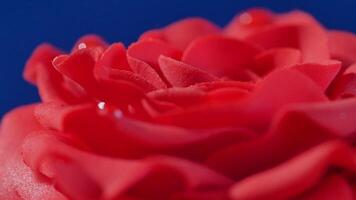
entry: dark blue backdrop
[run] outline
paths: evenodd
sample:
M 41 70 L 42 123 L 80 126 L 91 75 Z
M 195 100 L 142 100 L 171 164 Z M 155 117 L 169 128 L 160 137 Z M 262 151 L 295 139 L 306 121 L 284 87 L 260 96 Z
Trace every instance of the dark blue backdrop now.
M 3 1 L 0 5 L 0 84 L 0 116 L 11 108 L 23 104 L 38 100 L 36 89 L 22 80 L 22 71 L 25 61 L 35 46 L 44 41 L 49 42 L 63 49 L 69 49 L 75 40 L 82 35 L 88 33 L 97 33 L 111 42 L 116 41 L 121 41 L 128 43 L 136 39 L 138 35 L 146 29 L 163 26 L 177 19 L 189 16 L 203 16 L 221 25 L 227 23 L 236 13 L 249 7 L 262 6 L 277 11 L 285 11 L 298 8 L 308 11 L 328 27 L 350 30 L 356 32 L 355 0 L 275 0 L 258 1 L 254 0 L 196 0 L 125 0 L 40 0 L 42 1 L 25 0 L 19 1 L 14 0 L 10 1 Z

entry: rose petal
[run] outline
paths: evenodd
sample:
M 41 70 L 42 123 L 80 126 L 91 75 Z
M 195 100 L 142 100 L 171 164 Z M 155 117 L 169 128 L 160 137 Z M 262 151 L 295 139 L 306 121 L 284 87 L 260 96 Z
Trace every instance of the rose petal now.
M 98 91 L 97 90 L 97 85 L 94 76 L 94 67 L 96 62 L 101 54 L 101 50 L 96 48 L 95 49 L 91 49 L 81 49 L 76 51 L 72 54 L 68 56 L 64 55 L 57 57 L 53 60 L 53 65 L 59 72 L 73 81 L 79 84 L 83 89 L 90 94 L 97 95 Z
M 31 56 L 28 60 L 25 67 L 23 74 L 24 79 L 33 84 L 36 84 L 37 80 L 37 74 L 39 73 L 37 67 L 39 65 L 51 66 L 51 63 L 53 59 L 57 56 L 61 54 L 61 51 L 57 49 L 49 44 L 41 44 L 34 50 Z
M 154 30 L 156 29 L 147 31 L 140 35 L 139 39 L 138 39 L 139 41 L 150 40 L 159 40 L 165 42 L 166 42 L 164 36 L 163 32 L 160 30 Z
M 89 105 L 84 106 L 66 107 L 58 105 L 49 104 L 39 106 L 36 110 L 36 116 L 43 126 L 68 133 L 71 133 L 85 143 L 95 149 L 106 154 L 129 157 L 139 157 L 150 153 L 157 152 L 166 153 L 196 158 L 207 155 L 214 149 L 244 139 L 254 136 L 250 131 L 241 129 L 232 129 L 228 128 L 207 130 L 192 130 L 169 126 L 160 125 L 142 122 L 124 117 L 119 118 L 115 118 L 114 114 L 103 116 L 94 108 Z M 83 124 L 94 123 L 96 123 L 96 127 L 88 127 Z
M 217 36 L 208 36 L 202 37 L 196 40 L 190 44 L 183 54 L 182 61 L 196 67 L 200 68 L 205 71 L 207 71 L 219 77 L 224 76 L 235 78 L 246 78 L 245 69 L 248 68 L 252 61 L 254 56 L 259 52 L 259 48 L 250 44 L 246 42 L 234 39 L 215 35 Z
M 340 138 L 355 138 L 354 134 L 356 130 L 356 125 L 352 122 L 355 117 L 356 100 L 350 100 L 345 101 L 294 105 L 287 109 L 281 111 L 274 120 L 268 134 L 256 140 L 231 146 L 216 153 L 209 158 L 208 163 L 211 167 L 231 177 L 240 178 L 245 177 L 252 174 L 272 167 L 303 151 L 326 140 Z
M 339 142 L 328 142 L 315 147 L 296 157 L 276 167 L 251 176 L 238 182 L 231 188 L 230 195 L 232 199 L 244 199 L 248 200 L 265 198 L 270 199 L 287 199 L 299 194 L 317 183 L 317 182 L 329 167 L 336 166 L 352 172 L 356 171 L 356 157 L 352 149 L 343 143 Z M 267 182 L 269 184 L 263 184 Z
M 101 81 L 110 80 L 114 80 L 112 81 L 118 80 L 130 82 L 136 85 L 140 88 L 145 92 L 156 90 L 157 88 L 154 86 L 149 82 L 139 75 L 130 71 L 116 69 L 103 66 L 95 66 L 94 71 L 94 75 L 97 80 L 103 80 Z
M 197 83 L 204 82 L 209 82 L 218 80 L 218 78 L 214 76 L 209 74 L 206 72 L 194 67 L 184 63 L 165 56 L 160 56 L 159 61 L 160 68 L 163 74 L 167 80 L 172 86 L 177 87 L 186 87 Z
M 232 37 L 242 39 L 260 28 L 270 24 L 274 22 L 275 16 L 274 17 L 275 14 L 270 11 L 266 9 L 256 8 L 258 9 L 251 9 L 244 12 L 235 16 L 231 22 L 225 27 L 225 34 Z
M 345 67 L 346 67 L 351 64 L 356 62 L 355 56 L 352 52 L 356 52 L 356 36 L 352 33 L 340 31 L 329 31 L 328 33 L 329 45 L 330 53 L 332 58 L 342 61 Z
M 302 60 L 302 56 L 300 51 L 296 49 L 292 48 L 274 48 L 276 49 L 271 49 L 264 51 L 256 56 L 254 60 L 255 60 L 255 64 L 252 69 L 253 69 L 253 71 L 260 75 L 264 75 L 278 68 L 288 67 L 292 65 L 294 65 L 301 62 Z
M 127 59 L 125 46 L 121 43 L 115 43 L 105 50 L 105 51 L 99 60 L 97 61 L 96 66 L 103 66 L 113 68 L 117 68 L 122 70 L 126 70 L 130 71 L 130 68 Z
M 135 58 L 144 62 L 148 64 L 154 68 L 158 73 L 159 71 L 158 57 L 162 55 L 177 59 L 181 59 L 181 52 L 178 50 L 172 47 L 168 44 L 164 42 L 157 40 L 146 40 L 144 41 L 139 41 L 130 45 L 128 49 L 127 54 L 131 57 Z
M 183 112 L 169 113 L 156 117 L 157 122 L 177 125 L 192 128 L 231 126 L 247 126 L 255 130 L 264 130 L 268 125 L 270 120 L 278 110 L 287 105 L 304 102 L 319 102 L 326 101 L 327 99 L 320 88 L 308 78 L 299 72 L 289 69 L 276 71 L 268 75 L 264 80 L 259 83 L 253 92 L 241 101 L 234 103 L 228 103 L 209 106 L 199 106 L 184 110 Z M 200 122 L 195 120 L 202 116 L 204 116 L 204 120 Z
M 263 47 L 268 49 L 272 48 L 285 47 L 296 48 L 300 50 L 302 54 L 304 62 L 317 62 L 327 60 L 330 58 L 328 48 L 328 38 L 324 30 L 318 26 L 314 25 L 304 24 L 294 24 L 292 25 L 276 25 L 267 27 L 264 29 L 248 36 L 246 39 L 248 41 L 253 42 Z
M 28 61 L 25 68 L 24 75 L 25 79 L 30 82 L 34 84 L 38 87 L 39 94 L 42 101 L 47 102 L 55 101 L 65 103 L 76 103 L 86 101 L 87 97 L 84 95 L 67 81 L 65 80 L 59 72 L 55 70 L 52 64 L 52 60 L 61 53 L 60 51 L 48 44 L 43 44 L 36 48 L 31 57 Z
M 68 199 L 54 189 L 54 187 L 49 183 L 36 177 L 32 170 L 24 164 L 21 152 L 21 146 L 24 138 L 33 131 L 41 130 L 42 128 L 35 119 L 33 113 L 35 105 L 31 105 L 18 108 L 5 115 L 2 121 L 0 135 L 0 198 L 10 200 L 24 199 L 33 200 L 43 199 L 64 200 Z
M 128 61 L 130 66 L 132 70 L 140 76 L 144 78 L 153 85 L 157 88 L 167 88 L 167 85 L 161 77 L 151 66 L 144 62 L 129 55 L 128 56 Z
M 354 73 L 349 73 L 341 76 L 336 80 L 331 89 L 331 96 L 333 99 L 346 98 L 351 98 L 356 96 L 356 74 Z
M 329 176 L 325 178 L 318 184 L 316 188 L 312 188 L 310 192 L 306 194 L 301 197 L 302 200 L 331 200 L 336 199 L 349 200 L 353 200 L 353 196 L 352 189 L 348 183 L 343 177 L 334 175 L 336 176 Z
M 214 24 L 202 18 L 188 18 L 176 22 L 164 28 L 162 31 L 164 35 L 165 41 L 166 41 L 171 44 L 177 48 L 181 50 L 184 50 L 194 39 L 210 34 L 216 34 L 220 32 L 220 28 Z
M 231 183 L 229 179 L 219 175 L 208 169 L 188 161 L 169 157 L 149 157 L 145 159 L 136 161 L 132 160 L 114 159 L 95 155 L 80 151 L 59 141 L 52 136 L 44 134 L 28 139 L 23 146 L 25 162 L 34 170 L 38 170 L 53 181 L 58 189 L 70 197 L 76 199 L 113 199 L 122 197 L 144 197 L 148 199 L 167 199 L 168 196 L 175 192 L 194 189 L 215 188 L 224 187 Z
M 298 64 L 292 67 L 292 68 L 297 70 L 309 77 L 325 91 L 329 86 L 339 72 L 341 68 L 341 62 L 337 61 L 327 61 L 329 62 L 319 63 L 308 63 Z
M 211 82 L 205 82 L 196 84 L 190 87 L 194 88 L 198 88 L 206 92 L 215 91 L 213 90 L 228 88 L 234 88 L 248 91 L 252 91 L 254 89 L 255 85 L 254 83 L 249 82 L 231 81 L 215 81 Z

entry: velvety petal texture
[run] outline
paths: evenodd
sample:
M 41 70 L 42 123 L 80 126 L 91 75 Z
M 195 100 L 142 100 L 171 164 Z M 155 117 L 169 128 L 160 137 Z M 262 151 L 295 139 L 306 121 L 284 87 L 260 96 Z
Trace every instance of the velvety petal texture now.
M 356 200 L 356 36 L 352 33 L 335 30 L 328 30 L 310 15 L 299 10 L 281 14 L 259 8 L 238 14 L 226 27 L 220 27 L 209 21 L 199 17 L 183 19 L 164 27 L 146 31 L 133 43 L 127 46 L 120 42 L 110 44 L 97 35 L 88 35 L 81 37 L 67 53 L 47 44 L 41 44 L 33 52 L 26 64 L 23 75 L 26 80 L 37 87 L 41 99 L 38 103 L 17 108 L 5 115 L 1 120 L 0 133 L 0 199 L 9 200 L 272 200 Z

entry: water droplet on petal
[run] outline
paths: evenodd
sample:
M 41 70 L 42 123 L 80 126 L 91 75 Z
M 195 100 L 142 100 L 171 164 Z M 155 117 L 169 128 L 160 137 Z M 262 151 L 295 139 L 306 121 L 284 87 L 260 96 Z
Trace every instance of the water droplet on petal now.
M 78 45 L 78 49 L 83 49 L 87 48 L 87 45 L 85 43 L 81 43 Z
M 252 23 L 253 20 L 251 14 L 250 14 L 247 12 L 244 13 L 239 16 L 239 19 L 240 23 L 247 25 Z
M 104 110 L 105 108 L 105 102 L 99 102 L 97 105 L 97 106 L 100 110 Z
M 119 119 L 123 117 L 123 112 L 121 110 L 117 109 L 118 110 L 115 110 L 113 114 L 114 114 L 115 117 Z
M 251 26 L 257 26 L 264 25 L 270 23 L 273 19 L 273 15 L 270 11 L 263 9 L 251 9 L 241 14 L 238 19 L 239 19 L 239 21 L 242 25 Z

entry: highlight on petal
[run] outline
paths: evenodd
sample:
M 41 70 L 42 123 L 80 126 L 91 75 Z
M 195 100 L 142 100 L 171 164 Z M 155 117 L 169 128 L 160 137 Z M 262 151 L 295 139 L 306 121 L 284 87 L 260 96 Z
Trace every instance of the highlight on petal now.
M 206 72 L 182 62 L 168 57 L 162 56 L 160 56 L 159 61 L 160 70 L 161 70 L 166 79 L 172 86 L 177 87 L 186 87 L 197 83 L 204 82 L 209 82 L 218 80 L 218 78 Z
M 215 35 L 213 36 L 208 36 L 202 37 L 196 40 L 190 44 L 183 54 L 182 61 L 196 67 L 215 75 L 219 77 L 224 77 L 224 76 L 236 79 L 246 79 L 246 71 L 253 60 L 253 58 L 260 50 L 259 48 L 249 43 L 242 41 L 222 36 Z
M 355 172 L 356 170 L 356 157 L 352 148 L 341 142 L 327 142 L 315 147 L 276 167 L 248 177 L 236 183 L 230 190 L 230 197 L 233 199 L 244 199 L 249 200 L 265 198 L 272 199 L 287 199 L 302 193 L 316 184 L 322 177 L 327 169 L 331 167 L 339 167 L 346 171 Z

